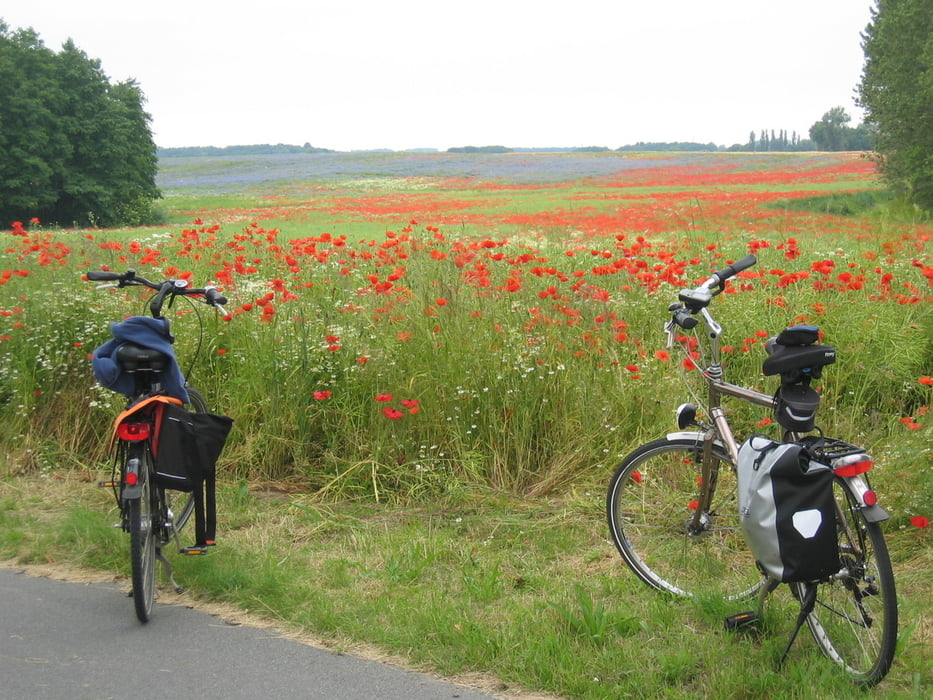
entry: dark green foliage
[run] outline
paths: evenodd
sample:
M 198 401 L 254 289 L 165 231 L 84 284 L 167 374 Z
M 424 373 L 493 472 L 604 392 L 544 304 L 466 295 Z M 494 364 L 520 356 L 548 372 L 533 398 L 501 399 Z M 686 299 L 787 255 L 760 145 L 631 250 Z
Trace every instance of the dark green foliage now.
M 826 195 L 818 195 L 804 198 L 780 199 L 765 207 L 771 209 L 797 211 L 807 211 L 836 216 L 856 216 L 864 214 L 878 207 L 891 201 L 892 194 L 885 190 L 865 190 L 867 191 L 833 193 Z
M 0 172 L 5 173 L 0 183 L 0 226 L 5 227 L 16 221 L 38 220 L 62 225 L 87 224 L 106 226 L 143 224 L 151 217 L 151 203 L 161 195 L 155 185 L 157 166 L 156 151 L 149 126 L 150 116 L 143 109 L 144 95 L 132 79 L 111 85 L 97 60 L 90 59 L 69 40 L 58 54 L 48 49 L 32 29 L 10 32 L 6 24 L 0 19 Z
M 863 35 L 863 48 L 866 60 L 859 89 L 860 102 L 866 111 L 866 121 L 875 128 L 875 146 L 884 175 L 892 186 L 922 208 L 933 211 L 933 0 L 878 0 L 870 22 Z
M 862 124 L 854 128 L 848 126 L 851 118 L 842 107 L 834 107 L 824 114 L 821 120 L 810 126 L 809 135 L 818 151 L 863 151 L 870 150 L 872 146 L 872 133 L 867 125 Z

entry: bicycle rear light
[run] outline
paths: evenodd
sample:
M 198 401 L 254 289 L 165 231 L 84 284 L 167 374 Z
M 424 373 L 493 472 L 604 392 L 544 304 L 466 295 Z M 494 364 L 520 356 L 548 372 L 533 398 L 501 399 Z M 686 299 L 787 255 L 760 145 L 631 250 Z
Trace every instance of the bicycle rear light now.
M 868 472 L 873 467 L 873 463 L 867 455 L 854 455 L 855 459 L 845 458 L 834 460 L 833 466 L 833 470 L 836 475 L 842 477 L 851 477 Z
M 151 424 L 147 422 L 124 422 L 119 424 L 118 429 L 118 438 L 125 441 L 140 441 L 148 439 L 151 433 Z

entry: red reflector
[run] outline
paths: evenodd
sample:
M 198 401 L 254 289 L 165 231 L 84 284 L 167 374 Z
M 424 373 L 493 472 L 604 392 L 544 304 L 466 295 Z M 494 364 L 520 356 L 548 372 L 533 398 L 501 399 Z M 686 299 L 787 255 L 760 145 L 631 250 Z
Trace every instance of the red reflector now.
M 878 499 L 877 495 L 874 491 L 868 490 L 863 495 L 863 500 L 866 506 L 873 506 L 877 504 Z
M 138 482 L 138 474 L 130 472 L 132 473 L 127 473 L 125 477 L 125 481 L 126 485 L 131 486 L 135 486 Z
M 869 460 L 862 461 L 843 465 L 834 468 L 834 473 L 841 477 L 852 477 L 867 472 L 873 467 L 873 463 Z
M 146 422 L 134 422 L 132 423 L 126 422 L 120 424 L 118 428 L 118 436 L 121 440 L 132 441 L 138 441 L 148 439 L 151 431 L 151 424 Z

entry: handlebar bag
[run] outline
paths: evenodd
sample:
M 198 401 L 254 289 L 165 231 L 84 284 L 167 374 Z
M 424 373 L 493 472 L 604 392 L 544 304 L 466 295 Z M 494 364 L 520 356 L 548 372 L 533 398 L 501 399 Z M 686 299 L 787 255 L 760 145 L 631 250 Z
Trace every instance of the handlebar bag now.
M 161 404 L 156 421 L 156 434 L 153 444 L 154 469 L 156 481 L 164 488 L 194 493 L 195 507 L 196 546 L 203 546 L 214 542 L 216 531 L 216 463 L 222 451 L 233 422 L 231 418 L 214 414 L 193 412 L 173 403 Z
M 778 443 L 761 436 L 754 436 L 739 446 L 737 470 L 740 523 L 748 546 L 759 568 L 766 576 L 781 582 L 818 581 L 838 572 L 841 566 L 838 548 L 837 526 L 832 486 L 833 472 L 829 467 L 812 460 L 805 447 L 799 443 Z

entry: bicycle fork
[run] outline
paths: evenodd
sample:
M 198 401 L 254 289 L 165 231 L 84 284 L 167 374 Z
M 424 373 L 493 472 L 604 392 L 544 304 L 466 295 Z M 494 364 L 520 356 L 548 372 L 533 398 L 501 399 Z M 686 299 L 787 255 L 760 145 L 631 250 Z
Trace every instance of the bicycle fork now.
M 713 453 L 714 444 L 719 444 L 725 447 L 728 454 L 734 455 L 735 442 L 725 420 L 725 416 L 721 408 L 717 407 L 711 410 L 715 425 L 707 428 L 703 436 L 702 451 L 700 455 L 700 474 L 698 483 L 699 491 L 696 509 L 693 516 L 688 523 L 688 532 L 692 534 L 698 534 L 704 531 L 713 515 L 711 509 L 718 484 L 718 476 L 722 463 Z

